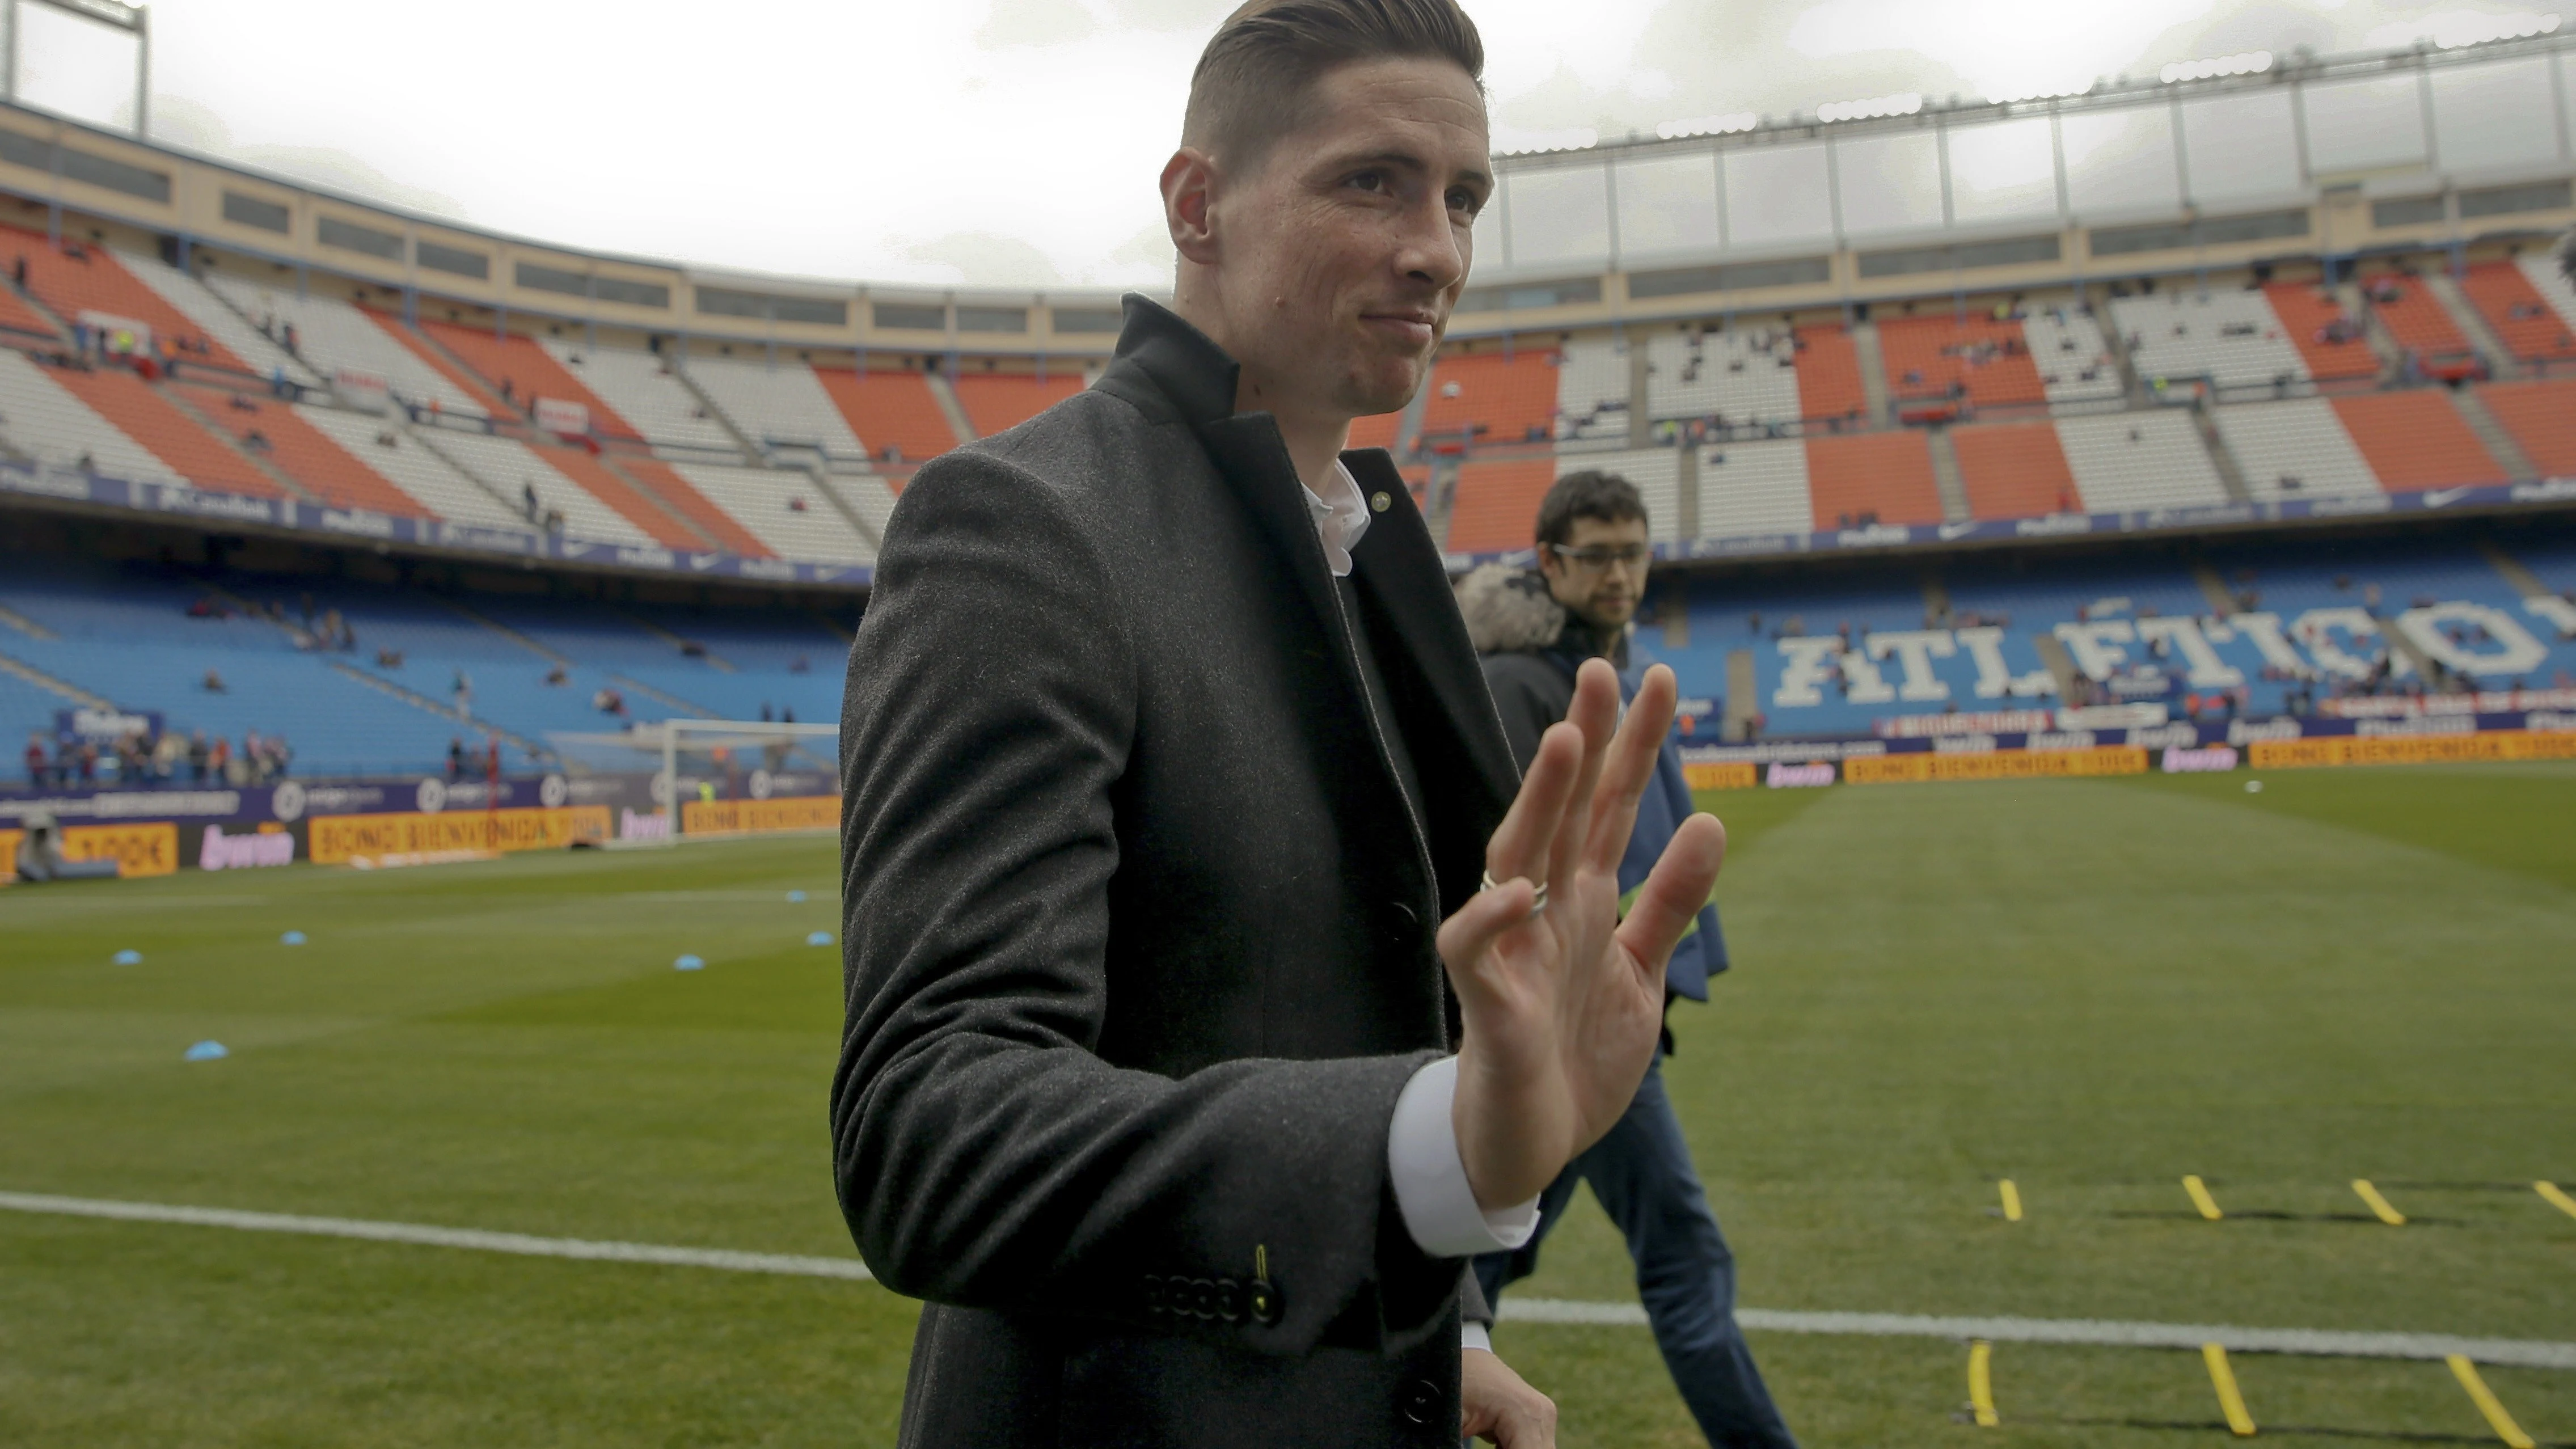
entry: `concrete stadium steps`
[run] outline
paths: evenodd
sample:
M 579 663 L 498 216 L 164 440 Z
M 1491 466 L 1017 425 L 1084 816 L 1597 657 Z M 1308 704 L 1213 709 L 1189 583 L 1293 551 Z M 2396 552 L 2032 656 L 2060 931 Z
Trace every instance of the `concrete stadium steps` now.
M 2440 388 L 2333 398 L 2334 412 L 2385 490 L 2397 492 L 2508 481 L 2508 470 L 2485 448 L 2453 402 L 2450 394 Z
M 12 286 L 0 285 L 0 328 L 50 340 L 59 340 L 61 335 L 49 320 L 28 304 Z
M 1637 488 L 1647 513 L 1651 541 L 1662 543 L 1682 541 L 1679 495 L 1679 454 L 1669 447 L 1562 455 L 1556 460 L 1555 478 L 1590 469 L 1621 476 Z M 1533 503 L 1530 522 L 1534 534 L 1537 506 Z
M 693 354 L 684 361 L 688 376 L 754 446 L 765 449 L 777 446 L 819 451 L 832 458 L 861 459 L 868 450 L 813 368 L 800 360 L 781 357 L 773 368 L 765 361 Z
M 1079 372 L 1056 372 L 1043 379 L 1030 375 L 990 373 L 962 373 L 951 380 L 951 386 L 977 436 L 990 436 L 1026 421 L 1050 406 L 1083 390 L 1084 382 Z
M 2323 398 L 2220 407 L 2212 415 L 2228 449 L 2237 461 L 2251 497 L 2259 502 L 2373 495 L 2380 491 L 2379 480 L 2340 422 L 2333 406 Z
M 2376 377 L 2381 366 L 2356 320 L 2347 315 L 2334 295 L 2320 285 L 2301 283 L 2269 283 L 2263 290 L 2292 344 L 2298 349 L 2310 376 L 2324 381 Z M 2328 341 L 2322 334 L 2339 323 L 2352 335 L 2341 341 Z
M 488 330 L 425 318 L 417 324 L 420 334 L 473 372 L 477 383 L 492 401 L 516 415 L 533 415 L 534 400 L 541 397 L 579 404 L 587 410 L 592 433 L 604 438 L 642 443 L 642 432 L 534 339 L 514 334 L 496 337 Z
M 1507 356 L 1502 352 L 1459 354 L 1439 358 L 1432 367 L 1420 432 L 1426 438 L 1473 436 L 1489 443 L 1545 442 L 1553 438 L 1558 390 L 1556 359 L 1552 349 L 1524 348 Z
M 2364 280 L 2364 291 L 2370 298 L 2370 310 L 2399 348 L 2409 350 L 2426 360 L 2474 353 L 2470 340 L 2459 328 L 2438 296 L 2415 275 L 2404 273 L 2384 273 Z
M 1707 538 L 1775 533 L 1806 533 L 1813 528 L 1815 511 L 1810 488 L 1806 443 L 1793 439 L 1710 444 L 1701 448 L 1698 467 L 1699 535 Z
M 789 469 L 760 469 L 676 462 L 667 466 L 757 540 L 765 553 L 787 559 L 845 564 L 873 562 L 876 548 L 820 492 L 810 475 Z
M 649 545 L 661 542 L 569 476 L 570 450 L 533 448 L 509 438 L 432 427 L 416 434 L 425 445 L 479 480 L 506 503 L 521 501 L 527 488 L 535 489 L 538 519 L 557 509 L 564 515 L 564 532 L 573 537 L 634 545 Z M 531 526 L 523 510 L 516 526 Z
M 1922 432 L 1906 430 L 1845 436 L 1814 436 L 1804 440 L 1815 530 L 1857 525 L 1865 516 L 1880 524 L 1903 525 L 1939 524 L 1944 518 L 1928 445 Z
M 2283 378 L 2299 384 L 2310 379 L 2305 358 L 2287 334 L 2266 296 L 2260 291 L 2214 290 L 2191 293 L 2169 290 L 2155 294 L 2114 299 L 2109 303 L 2114 325 L 2131 340 L 2131 365 L 2142 380 L 2207 376 L 2222 388 L 2270 385 Z
M 1806 419 L 1862 419 L 1868 414 L 1868 391 L 1862 379 L 1860 359 L 1848 329 L 1838 324 L 1801 326 L 1795 329 L 1796 347 L 1794 370 L 1799 396 L 1799 416 Z
M 1558 464 L 1550 458 L 1518 460 L 1469 461 L 1460 465 L 1446 546 L 1450 552 L 1482 553 L 1531 548 L 1534 543 L 1534 526 L 1539 505 L 1557 475 Z
M 1630 343 L 1598 339 L 1569 341 L 1564 346 L 1558 373 L 1557 411 L 1570 438 L 1625 440 L 1629 435 L 1629 409 L 1632 403 Z
M 772 551 L 757 537 L 666 463 L 651 458 L 624 456 L 613 459 L 612 468 L 636 481 L 723 550 L 754 558 L 769 556 Z
M 119 254 L 131 274 L 155 292 L 210 337 L 232 351 L 263 379 L 282 371 L 290 381 L 316 386 L 320 381 L 306 366 L 257 330 L 199 279 L 152 259 Z
M 953 449 L 960 442 L 925 377 L 911 372 L 816 369 L 814 373 L 829 404 L 855 438 L 863 442 L 860 455 L 881 461 L 888 446 L 898 450 L 898 461 L 919 462 Z
M 2088 310 L 2056 306 L 2030 312 L 2021 323 L 2046 398 L 2052 405 L 2100 403 L 2119 399 L 2124 394 L 2120 371 L 2100 324 Z
M 2087 512 L 2118 512 L 2226 504 L 2229 498 L 2192 418 L 2176 410 L 2060 418 L 2054 425 Z
M 533 339 L 550 358 L 652 444 L 738 456 L 738 444 L 661 354 L 629 349 L 581 346 L 558 338 Z
M 307 423 L 290 404 L 201 384 L 177 383 L 169 385 L 249 451 L 261 451 L 250 440 L 255 432 L 266 442 L 265 457 L 304 489 L 326 504 L 399 516 L 428 517 L 430 511 L 347 451 L 339 442 Z
M 0 349 L 0 435 L 21 452 L 42 462 L 71 466 L 87 454 L 99 474 L 138 480 L 178 481 L 181 474 L 92 407 L 83 396 L 60 381 L 74 369 L 43 367 L 16 350 Z
M 1959 426 L 1949 431 L 1972 516 L 1981 519 L 2008 519 L 2078 511 L 2083 507 L 2054 425 L 2044 422 Z
M 1658 330 L 1646 336 L 1648 417 L 1652 420 L 1701 419 L 1721 415 L 1728 423 L 1794 423 L 1802 414 L 1795 336 L 1786 328 L 1712 330 L 1690 327 L 1680 330 Z M 1618 377 L 1601 379 L 1593 387 L 1614 389 L 1605 395 L 1628 401 L 1628 365 L 1625 357 L 1616 357 Z M 1625 431 L 1624 412 L 1619 427 Z
M 2518 261 L 2496 261 L 2470 266 L 2459 280 L 2460 289 L 2515 359 L 2527 362 L 2576 360 L 2576 320 L 2559 311 Z
M 427 406 L 435 401 L 442 411 L 476 419 L 490 415 L 491 409 L 356 305 L 338 298 L 295 293 L 229 276 L 210 274 L 205 283 L 257 327 L 265 321 L 279 337 L 290 322 L 296 329 L 296 353 L 329 383 L 341 369 L 383 379 L 398 399 Z
M 1877 325 L 1890 395 L 1898 401 L 1948 397 L 1957 386 L 1971 402 L 1981 406 L 2039 404 L 2047 397 L 2020 321 L 1981 317 L 1883 317 Z
M 148 325 L 156 337 L 206 344 L 206 351 L 189 350 L 189 356 L 245 373 L 253 370 L 242 358 L 134 275 L 113 251 L 94 243 L 74 243 L 58 250 L 40 233 L 0 224 L 0 266 L 13 265 L 20 256 L 27 262 L 28 290 L 67 326 L 77 323 L 83 310 L 93 310 Z M 78 258 L 70 250 L 74 244 L 80 249 Z
M 2576 379 L 2489 384 L 2477 389 L 2480 400 L 2543 474 L 2556 477 L 2576 477 Z
M 498 420 L 520 421 L 527 411 L 522 405 L 500 398 L 496 385 L 478 376 L 453 353 L 395 313 L 363 305 L 358 308 L 364 317 L 447 381 L 449 385 L 472 401 L 479 415 Z
M 531 533 L 536 531 L 518 509 L 508 506 L 393 419 L 313 405 L 297 405 L 296 414 L 434 516 L 455 523 Z

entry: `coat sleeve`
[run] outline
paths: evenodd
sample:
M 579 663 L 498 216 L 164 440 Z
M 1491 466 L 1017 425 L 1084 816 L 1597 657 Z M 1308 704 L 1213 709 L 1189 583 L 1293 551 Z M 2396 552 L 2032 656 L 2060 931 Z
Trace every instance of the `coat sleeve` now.
M 1458 1263 L 1424 1256 L 1403 1229 L 1386 1180 L 1387 1131 L 1399 1090 L 1430 1054 L 1320 1061 L 1232 1060 L 1178 1079 L 1112 1065 L 1095 1054 L 1108 1008 L 1109 883 L 1120 862 L 1113 801 L 1136 731 L 1138 664 L 1110 569 L 1057 489 L 994 457 L 960 452 L 918 473 L 891 518 L 870 605 L 851 655 L 842 734 L 846 1029 L 830 1102 L 838 1197 L 862 1256 L 896 1291 L 962 1307 L 1020 1310 L 1230 1336 L 1269 1352 L 1302 1353 L 1326 1341 L 1400 1350 L 1445 1320 L 1457 1298 Z M 1194 1288 L 1176 1301 L 1221 1308 L 1226 1279 L 1246 1289 L 1263 1263 L 1280 1309 L 1274 1324 L 1172 1315 L 1173 1279 Z
M 1489 653 L 1480 660 L 1510 751 L 1520 772 L 1526 775 L 1544 732 L 1563 719 L 1573 692 L 1556 667 L 1533 654 L 1522 652 Z

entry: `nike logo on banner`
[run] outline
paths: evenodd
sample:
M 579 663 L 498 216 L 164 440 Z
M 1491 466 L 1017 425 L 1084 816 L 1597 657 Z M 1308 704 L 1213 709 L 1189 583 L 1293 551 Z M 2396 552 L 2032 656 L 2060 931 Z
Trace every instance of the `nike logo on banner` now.
M 1942 541 L 1954 540 L 1975 530 L 1979 525 L 1973 521 L 1946 523 L 1939 526 L 1938 535 Z
M 2474 487 L 2457 487 L 2449 489 L 2426 491 L 2422 496 L 2422 505 L 2428 509 L 2436 509 L 2446 506 L 2475 491 Z

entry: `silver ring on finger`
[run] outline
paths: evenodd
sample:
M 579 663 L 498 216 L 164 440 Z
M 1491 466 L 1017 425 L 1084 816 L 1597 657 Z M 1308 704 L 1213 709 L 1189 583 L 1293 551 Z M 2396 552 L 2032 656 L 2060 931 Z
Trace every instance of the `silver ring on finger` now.
M 1535 915 L 1542 913 L 1547 909 L 1549 898 L 1549 888 L 1546 882 L 1539 882 L 1534 884 L 1534 897 L 1531 913 Z M 1483 892 L 1498 889 L 1505 883 L 1496 881 L 1488 869 L 1482 872 L 1479 890 Z

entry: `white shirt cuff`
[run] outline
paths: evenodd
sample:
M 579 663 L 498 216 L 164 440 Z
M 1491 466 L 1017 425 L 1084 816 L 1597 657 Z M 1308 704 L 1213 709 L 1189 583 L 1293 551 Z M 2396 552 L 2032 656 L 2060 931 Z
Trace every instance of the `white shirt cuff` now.
M 1492 1352 L 1489 1327 L 1482 1323 L 1467 1321 L 1462 1323 L 1461 1334 L 1461 1351 L 1470 1349 Z
M 1538 1198 L 1488 1213 L 1477 1206 L 1458 1148 L 1452 1113 L 1456 1087 L 1457 1057 L 1437 1059 L 1417 1071 L 1398 1095 L 1387 1141 L 1389 1172 L 1397 1207 L 1416 1246 L 1434 1257 L 1464 1257 L 1521 1247 L 1534 1235 L 1538 1222 Z

